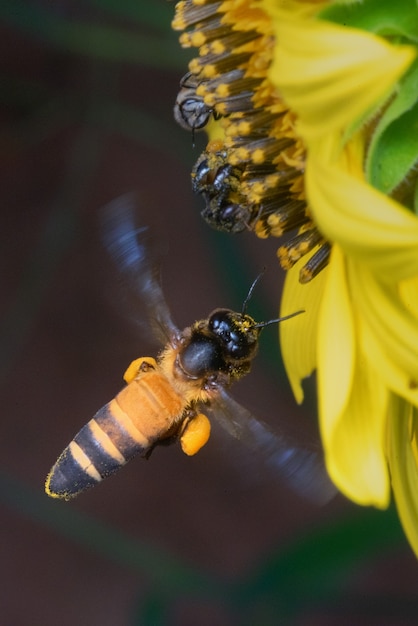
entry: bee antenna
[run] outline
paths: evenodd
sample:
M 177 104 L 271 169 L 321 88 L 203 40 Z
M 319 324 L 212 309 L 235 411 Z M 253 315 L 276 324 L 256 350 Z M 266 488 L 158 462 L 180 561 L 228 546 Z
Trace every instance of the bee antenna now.
M 256 324 L 252 327 L 255 328 L 263 328 L 274 323 L 278 323 L 286 320 L 296 316 L 305 312 L 305 310 L 300 310 L 285 316 Z
M 247 295 L 243 303 L 241 314 L 242 313 L 243 316 L 245 314 L 254 289 L 258 283 L 259 281 L 263 276 L 266 270 L 265 266 L 260 273 L 255 279 L 251 285 Z

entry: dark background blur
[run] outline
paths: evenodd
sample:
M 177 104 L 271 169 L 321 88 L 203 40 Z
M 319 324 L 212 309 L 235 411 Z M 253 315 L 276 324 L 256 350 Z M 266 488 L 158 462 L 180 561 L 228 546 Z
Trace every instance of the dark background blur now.
M 97 215 L 100 207 L 123 193 L 136 192 L 141 222 L 150 226 L 166 252 L 163 263 L 164 288 L 176 322 L 183 327 L 220 305 L 239 309 L 251 281 L 265 264 L 268 269 L 249 308 L 259 320 L 276 316 L 282 279 L 275 255 L 277 241 L 261 241 L 249 234 L 236 238 L 210 232 L 199 216 L 200 200 L 191 196 L 190 169 L 205 143 L 202 135 L 193 149 L 191 137 L 172 121 L 172 106 L 191 53 L 181 51 L 170 25 L 175 5 L 164 0 L 29 1 L 3 0 L 0 6 L 1 87 L 0 114 L 1 203 L 0 256 L 1 317 L 0 322 L 1 445 L 0 626 L 80 626 L 286 624 L 317 626 L 359 624 L 394 625 L 418 623 L 418 567 L 392 511 L 382 513 L 357 508 L 339 497 L 323 508 L 307 503 L 262 470 L 262 464 L 218 433 L 195 458 L 186 458 L 177 446 L 156 450 L 149 461 L 136 460 L 111 479 L 72 503 L 51 501 L 43 494 L 46 472 L 79 428 L 121 388 L 123 371 L 134 357 L 156 353 L 157 345 L 137 330 L 134 320 L 142 311 L 130 310 L 99 240 Z M 304 441 L 315 437 L 315 416 L 312 407 L 296 407 L 285 379 L 276 340 L 275 327 L 266 329 L 252 374 L 232 394 L 257 415 Z

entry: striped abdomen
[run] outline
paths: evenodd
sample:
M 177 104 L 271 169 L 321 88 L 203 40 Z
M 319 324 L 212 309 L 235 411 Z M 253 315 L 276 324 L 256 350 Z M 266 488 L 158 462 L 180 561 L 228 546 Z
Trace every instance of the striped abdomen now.
M 185 407 L 182 399 L 172 388 L 168 380 L 159 371 L 149 371 L 125 387 L 114 399 L 99 410 L 96 414 L 77 434 L 58 459 L 47 478 L 46 489 L 48 495 L 59 498 L 70 499 L 86 489 L 95 485 L 104 478 L 114 473 L 138 453 L 144 453 L 157 441 L 164 438 L 183 413 Z

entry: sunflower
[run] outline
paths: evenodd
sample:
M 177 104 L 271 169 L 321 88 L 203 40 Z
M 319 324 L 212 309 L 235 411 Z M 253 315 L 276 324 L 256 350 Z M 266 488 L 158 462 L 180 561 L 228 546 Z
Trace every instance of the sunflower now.
M 181 44 L 199 47 L 199 55 L 190 64 L 197 98 L 212 112 L 218 138 L 210 143 L 192 175 L 199 178 L 195 189 L 202 195 L 207 209 L 221 216 L 216 225 L 236 232 L 248 227 L 261 237 L 286 235 L 287 239 L 279 248 L 278 257 L 287 274 L 281 304 L 281 316 L 303 308 L 307 313 L 280 327 L 280 339 L 288 376 L 297 401 L 303 401 L 302 379 L 317 371 L 319 421 L 328 472 L 341 492 L 358 504 L 387 508 L 392 490 L 402 523 L 416 555 L 418 551 L 418 236 L 416 177 L 418 113 L 417 97 L 418 87 L 418 9 L 414 0 L 345 2 L 258 0 L 185 0 L 178 2 L 173 27 L 183 30 Z

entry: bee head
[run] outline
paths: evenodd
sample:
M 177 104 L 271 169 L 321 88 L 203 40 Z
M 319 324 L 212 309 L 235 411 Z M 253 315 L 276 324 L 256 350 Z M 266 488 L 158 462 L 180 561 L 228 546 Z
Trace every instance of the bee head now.
M 228 309 L 217 309 L 211 313 L 208 319 L 208 328 L 211 334 L 215 336 L 220 346 L 226 360 L 239 361 L 246 361 L 251 359 L 255 356 L 258 345 L 258 340 L 261 329 L 251 317 L 244 313 L 238 313 Z
M 182 371 L 188 378 L 197 379 L 223 374 L 229 376 L 229 382 L 240 379 L 250 371 L 251 363 L 257 352 L 259 336 L 262 329 L 267 326 L 300 314 L 303 311 L 298 311 L 282 318 L 273 319 L 265 322 L 257 322 L 250 316 L 246 312 L 247 305 L 260 275 L 253 283 L 245 300 L 241 312 L 236 312 L 230 309 L 216 309 L 205 319 L 197 322 L 185 330 L 184 341 L 177 358 L 177 362 Z
M 190 378 L 200 378 L 221 373 L 226 374 L 233 379 L 238 379 L 248 372 L 250 367 L 250 362 L 256 354 L 260 330 L 250 316 L 227 309 L 215 309 L 207 319 L 198 321 L 189 329 L 190 336 L 181 350 L 178 357 L 178 362 L 183 372 Z

